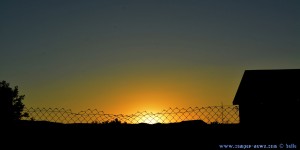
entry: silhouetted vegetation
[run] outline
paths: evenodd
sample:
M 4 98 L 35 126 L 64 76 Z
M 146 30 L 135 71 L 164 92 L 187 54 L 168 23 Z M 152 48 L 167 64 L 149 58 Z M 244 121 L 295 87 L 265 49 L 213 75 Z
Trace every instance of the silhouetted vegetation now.
M 101 122 L 93 121 L 92 124 L 98 124 L 111 125 L 115 125 L 128 124 L 126 122 L 122 123 L 121 121 L 116 118 L 117 119 L 115 119 L 111 121 L 107 121 Z
M 1 114 L 0 112 L 1 119 L 7 121 L 7 122 L 19 120 L 23 117 L 29 117 L 28 113 L 23 113 L 24 106 L 25 106 L 22 101 L 24 100 L 25 96 L 26 95 L 19 95 L 18 85 L 13 88 L 11 88 L 7 82 L 3 80 L 3 81 L 0 82 L 0 104 L 1 102 L 0 108 Z
M 211 122 L 212 125 L 215 125 L 222 124 L 217 121 Z

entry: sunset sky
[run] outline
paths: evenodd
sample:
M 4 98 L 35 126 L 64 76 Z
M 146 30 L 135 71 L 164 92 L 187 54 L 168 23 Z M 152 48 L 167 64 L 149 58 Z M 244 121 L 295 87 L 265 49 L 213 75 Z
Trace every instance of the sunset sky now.
M 24 102 L 27 107 L 57 107 L 69 108 L 76 112 L 90 108 L 101 110 L 107 113 L 120 114 L 130 114 L 140 111 L 158 112 L 171 107 L 197 107 L 219 105 L 231 105 L 240 81 L 245 70 L 252 69 L 286 69 L 300 68 L 300 0 L 250 0 L 246 1 L 236 0 L 179 0 L 77 0 L 0 0 L 0 80 L 5 80 L 13 86 L 19 86 L 20 94 L 26 94 Z

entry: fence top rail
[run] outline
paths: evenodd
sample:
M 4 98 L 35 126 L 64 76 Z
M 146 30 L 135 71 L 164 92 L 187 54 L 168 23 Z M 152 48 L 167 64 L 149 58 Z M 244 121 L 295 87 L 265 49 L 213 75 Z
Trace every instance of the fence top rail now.
M 54 108 L 48 107 L 50 108 L 42 107 L 43 108 L 37 107 L 28 107 L 30 108 L 24 107 L 24 110 L 27 112 L 45 111 L 43 112 L 61 112 L 70 113 L 75 115 L 90 114 L 90 115 L 97 114 L 105 115 L 122 116 L 132 116 L 138 114 L 144 114 L 144 113 L 156 115 L 154 114 L 169 114 L 180 113 L 193 112 L 197 110 L 214 109 L 218 108 L 222 109 L 227 108 L 234 108 L 238 109 L 240 107 L 237 105 L 225 105 L 223 106 L 215 106 L 197 107 L 180 108 L 176 107 L 174 108 L 170 107 L 167 109 L 163 109 L 162 111 L 158 112 L 139 111 L 135 112 L 137 113 L 129 114 L 118 114 L 104 113 L 104 111 L 100 111 L 97 109 L 88 109 L 81 111 L 77 112 L 77 113 L 72 111 L 72 109 L 64 108 Z

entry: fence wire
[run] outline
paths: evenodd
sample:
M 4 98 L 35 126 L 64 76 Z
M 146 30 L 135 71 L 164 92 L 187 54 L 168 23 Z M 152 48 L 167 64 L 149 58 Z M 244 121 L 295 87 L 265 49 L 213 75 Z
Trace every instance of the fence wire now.
M 24 111 L 28 113 L 30 117 L 26 118 L 22 118 L 23 120 L 46 121 L 60 123 L 68 124 L 77 123 L 94 123 L 101 124 L 108 123 L 116 121 L 123 123 L 131 124 L 146 123 L 150 124 L 161 123 L 175 123 L 184 121 L 195 120 L 201 120 L 209 124 L 215 123 L 226 124 L 234 124 L 239 123 L 239 109 L 238 105 L 232 105 L 228 106 L 213 106 L 205 107 L 174 108 L 170 108 L 162 111 L 158 113 L 146 112 L 148 111 L 139 112 L 129 115 L 118 114 L 118 115 L 111 114 L 107 114 L 102 111 L 98 111 L 97 109 L 89 109 L 85 111 L 81 111 L 77 113 L 72 112 L 71 109 L 57 108 L 25 108 Z

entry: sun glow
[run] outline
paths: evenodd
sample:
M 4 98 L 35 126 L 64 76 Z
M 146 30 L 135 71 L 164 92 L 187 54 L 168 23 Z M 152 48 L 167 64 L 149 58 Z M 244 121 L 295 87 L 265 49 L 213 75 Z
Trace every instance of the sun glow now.
M 195 104 L 200 102 L 194 100 L 198 99 L 197 95 L 199 94 L 199 87 L 195 85 L 193 81 L 193 77 L 185 74 L 185 70 L 178 73 L 170 72 L 177 75 L 173 76 L 168 76 L 169 72 L 165 73 L 161 71 L 155 73 L 147 71 L 144 71 L 144 73 L 136 72 L 126 76 L 126 74 L 119 78 L 117 78 L 111 83 L 107 83 L 107 88 L 98 90 L 103 94 L 95 96 L 93 102 L 99 102 L 99 106 L 105 107 L 105 112 L 116 114 L 136 115 L 137 110 L 138 112 L 145 111 L 154 113 L 155 112 L 161 112 L 163 109 L 179 107 L 188 107 Z M 154 123 L 163 122 L 164 120 L 159 118 L 156 116 L 146 116 L 148 117 L 139 118 L 135 123 Z M 135 116 L 132 118 L 136 118 Z
M 138 123 L 142 123 L 153 124 L 160 123 L 164 123 L 164 121 L 161 115 L 160 114 L 156 114 L 150 113 L 148 114 L 141 114 L 141 118 L 139 115 L 136 119 L 138 120 Z

